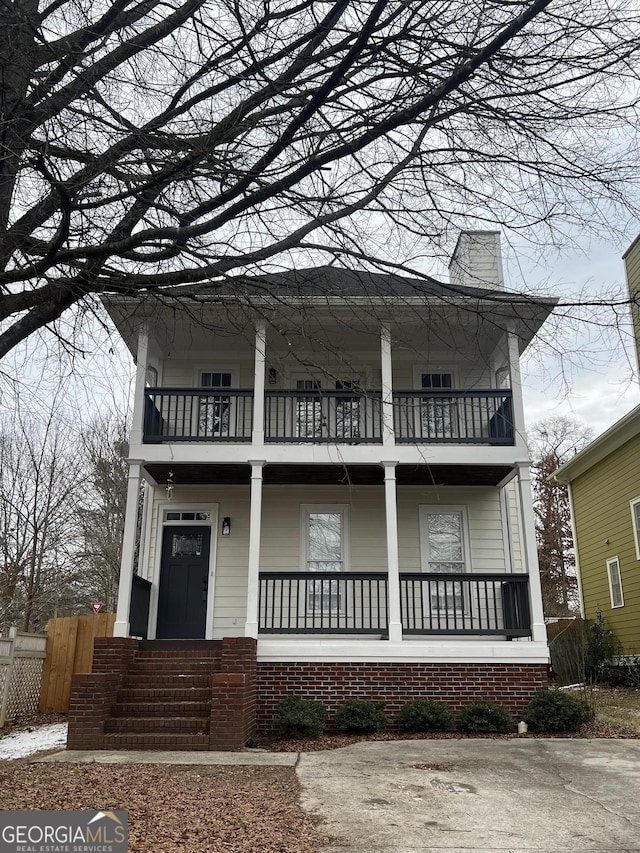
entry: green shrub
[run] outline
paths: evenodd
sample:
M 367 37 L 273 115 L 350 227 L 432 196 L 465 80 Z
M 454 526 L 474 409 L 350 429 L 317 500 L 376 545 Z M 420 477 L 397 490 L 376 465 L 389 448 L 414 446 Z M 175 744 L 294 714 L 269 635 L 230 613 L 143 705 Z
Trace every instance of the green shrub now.
M 539 691 L 531 701 L 525 712 L 524 720 L 532 731 L 539 732 L 552 731 L 573 731 L 592 717 L 588 704 L 584 701 L 564 691 L 553 689 Z
M 464 707 L 461 712 L 460 717 L 461 728 L 465 731 L 476 733 L 507 733 L 513 729 L 513 723 L 510 713 L 504 706 L 488 701 L 476 701 Z
M 296 696 L 290 696 L 280 702 L 275 720 L 276 729 L 284 736 L 295 738 L 302 738 L 306 737 L 317 738 L 322 734 L 327 715 L 327 709 L 320 701 L 306 700 Z
M 589 624 L 585 649 L 584 665 L 585 673 L 585 680 L 591 683 L 600 682 L 607 662 L 622 654 L 622 647 L 615 634 L 607 625 L 602 613 L 598 610 L 594 621 Z
M 445 704 L 431 700 L 415 700 L 406 704 L 401 710 L 397 718 L 401 731 L 412 732 L 445 731 L 451 730 L 454 726 L 453 714 Z
M 384 712 L 384 704 L 365 700 L 349 700 L 337 708 L 335 716 L 335 725 L 338 730 L 353 733 L 373 733 L 385 727 L 387 722 Z

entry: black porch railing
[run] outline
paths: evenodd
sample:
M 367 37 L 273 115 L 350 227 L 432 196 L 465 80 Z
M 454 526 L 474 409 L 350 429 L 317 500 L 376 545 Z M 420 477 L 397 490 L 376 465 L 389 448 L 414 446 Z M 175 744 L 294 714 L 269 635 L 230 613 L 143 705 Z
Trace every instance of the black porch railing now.
M 316 389 L 306 390 L 277 390 L 267 389 L 264 398 L 265 412 L 264 421 L 265 441 L 273 443 L 374 444 L 382 442 L 382 404 L 380 391 Z M 393 393 L 393 411 L 396 440 L 400 443 L 471 443 L 493 445 L 513 445 L 514 437 L 512 394 L 510 390 L 467 392 L 447 389 L 446 393 L 439 391 L 399 391 Z M 149 388 L 145 390 L 144 443 L 181 442 L 251 442 L 253 426 L 253 391 L 225 388 Z
M 331 634 L 353 633 L 362 634 L 384 634 L 387 630 L 387 576 L 380 573 L 347 573 L 343 574 L 298 572 L 274 573 L 260 573 L 259 580 L 259 629 L 260 633 Z
M 194 389 L 178 388 L 147 388 L 145 394 L 144 443 L 178 442 L 182 441 L 195 442 L 251 442 L 253 423 L 253 390 L 205 388 Z
M 388 578 L 383 573 L 262 572 L 259 577 L 259 633 L 286 634 L 387 634 Z M 528 589 L 528 576 L 508 574 L 404 574 L 400 575 L 401 617 L 404 634 L 471 635 L 495 635 L 509 638 L 530 636 L 531 631 Z
M 393 393 L 394 425 L 396 440 L 400 442 L 430 443 L 435 442 L 468 443 L 481 443 L 495 445 L 510 445 L 514 443 L 512 392 L 508 390 L 493 391 L 489 390 L 473 392 L 446 389 L 448 391 L 398 391 Z
M 483 574 L 404 574 L 400 575 L 401 610 L 403 629 L 405 634 L 472 635 L 498 635 L 510 638 L 530 636 L 531 628 L 527 575 Z
M 265 441 L 271 442 L 320 443 L 382 443 L 380 392 L 356 392 L 348 390 L 316 390 L 267 390 L 265 396 Z

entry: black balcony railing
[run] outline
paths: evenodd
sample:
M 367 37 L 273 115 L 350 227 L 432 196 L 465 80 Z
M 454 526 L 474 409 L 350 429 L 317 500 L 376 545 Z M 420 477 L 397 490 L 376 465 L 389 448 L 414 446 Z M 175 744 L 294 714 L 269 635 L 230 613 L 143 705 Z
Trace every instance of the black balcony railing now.
M 195 442 L 251 442 L 253 423 L 253 390 L 201 388 L 197 389 L 173 388 L 147 388 L 145 394 L 144 443 L 177 442 L 182 441 Z
M 436 442 L 500 444 L 509 445 L 514 443 L 514 433 L 512 395 L 510 390 L 467 392 L 447 389 L 446 394 L 442 391 L 398 391 L 393 393 L 394 425 L 396 440 L 402 442 L 431 443 Z
M 385 634 L 387 630 L 387 576 L 380 573 L 286 573 L 261 573 L 259 579 L 259 629 L 260 633 L 297 634 L 341 634 L 346 633 L 369 634 Z
M 356 393 L 352 391 L 315 389 L 317 390 L 267 390 L 265 397 L 265 441 L 271 442 L 320 443 L 378 443 L 382 442 L 380 392 Z
M 385 636 L 387 632 L 388 579 L 386 574 L 377 573 L 263 572 L 259 580 L 259 633 L 286 634 L 374 634 Z M 400 576 L 401 617 L 404 633 L 408 635 L 495 635 L 509 638 L 531 636 L 527 575 L 499 574 L 404 574 Z
M 513 409 L 511 391 L 489 391 L 467 392 L 447 390 L 445 395 L 442 391 L 402 391 L 393 393 L 393 415 L 396 441 L 407 443 L 472 443 L 494 445 L 510 445 L 514 443 Z M 264 421 L 265 441 L 275 443 L 373 444 L 382 442 L 382 404 L 380 391 L 326 390 L 270 390 L 265 391 L 265 412 Z M 198 388 L 147 388 L 145 394 L 144 440 L 148 443 L 175 442 L 251 442 L 253 426 L 253 390 Z
M 400 574 L 401 609 L 403 630 L 407 634 L 435 634 L 498 635 L 510 638 L 529 636 L 531 629 L 528 590 L 528 575 L 481 574 Z

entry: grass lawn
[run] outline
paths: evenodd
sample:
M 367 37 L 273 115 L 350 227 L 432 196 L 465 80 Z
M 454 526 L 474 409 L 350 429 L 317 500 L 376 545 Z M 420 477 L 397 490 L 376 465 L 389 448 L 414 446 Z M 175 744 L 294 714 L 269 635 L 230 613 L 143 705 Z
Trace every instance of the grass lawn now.
M 606 688 L 608 687 L 596 687 L 589 690 L 586 698 L 595 706 L 596 714 L 596 724 L 609 728 L 617 730 L 630 736 L 640 737 L 640 690 Z

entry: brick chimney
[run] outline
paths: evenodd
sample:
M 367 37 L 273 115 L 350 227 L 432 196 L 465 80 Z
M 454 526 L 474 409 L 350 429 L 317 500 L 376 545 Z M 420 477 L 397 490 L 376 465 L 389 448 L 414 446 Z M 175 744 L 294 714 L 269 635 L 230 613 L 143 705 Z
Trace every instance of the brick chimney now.
M 449 264 L 450 280 L 452 285 L 491 289 L 504 289 L 504 280 L 499 231 L 479 231 L 462 231 L 459 237 Z

